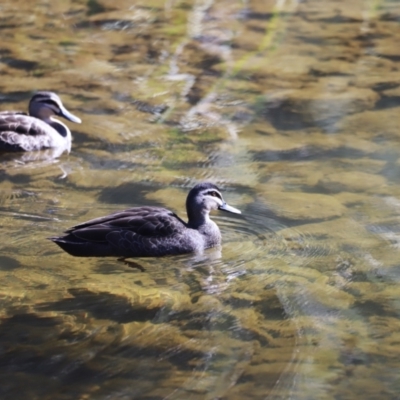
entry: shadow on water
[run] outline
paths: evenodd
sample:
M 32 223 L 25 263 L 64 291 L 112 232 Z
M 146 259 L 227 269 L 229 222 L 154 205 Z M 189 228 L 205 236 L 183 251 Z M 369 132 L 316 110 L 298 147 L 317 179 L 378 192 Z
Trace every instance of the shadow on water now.
M 14 258 L 6 256 L 0 256 L 0 269 L 2 270 L 11 271 L 20 267 L 21 267 L 21 263 L 17 260 Z
M 132 183 L 129 182 L 110 189 L 106 188 L 101 189 L 98 199 L 99 201 L 104 203 L 119 204 L 128 204 L 132 203 L 132 198 L 134 197 L 136 205 L 142 205 L 157 206 L 161 207 L 164 205 L 160 202 L 155 201 L 153 200 L 151 201 L 145 196 L 150 193 L 155 189 L 151 185 Z

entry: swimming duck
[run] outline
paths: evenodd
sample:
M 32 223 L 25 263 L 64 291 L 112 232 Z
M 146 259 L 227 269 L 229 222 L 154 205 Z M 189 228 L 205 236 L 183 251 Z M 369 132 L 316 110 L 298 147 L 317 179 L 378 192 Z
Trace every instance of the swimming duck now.
M 75 226 L 67 230 L 65 236 L 49 238 L 65 251 L 74 256 L 86 257 L 95 256 L 113 256 L 125 258 L 132 257 L 146 257 L 172 255 L 194 252 L 201 252 L 205 249 L 221 244 L 221 234 L 217 224 L 210 219 L 209 212 L 217 209 L 233 213 L 240 214 L 239 210 L 228 205 L 224 200 L 218 187 L 212 183 L 202 182 L 191 189 L 187 197 L 186 206 L 188 222 L 184 221 L 171 211 L 164 208 L 147 206 L 132 208 L 86 222 Z
M 6 111 L 0 112 L 0 151 L 32 151 L 50 148 L 61 148 L 69 152 L 71 147 L 71 133 L 68 127 L 53 116 L 61 116 L 75 123 L 81 123 L 80 119 L 68 111 L 63 105 L 58 95 L 52 92 L 41 91 L 34 94 L 29 103 L 29 114 L 15 111 Z

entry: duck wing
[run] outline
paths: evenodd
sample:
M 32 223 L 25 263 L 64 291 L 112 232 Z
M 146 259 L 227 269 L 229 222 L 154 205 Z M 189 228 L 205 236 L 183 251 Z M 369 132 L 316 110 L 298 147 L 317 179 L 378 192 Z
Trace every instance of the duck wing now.
M 22 150 L 27 151 L 38 150 L 41 148 L 51 147 L 51 133 L 49 136 L 49 131 L 53 132 L 53 128 L 45 122 L 21 112 L 4 111 L 0 113 L 0 150 Z
M 135 241 L 154 238 L 161 238 L 175 235 L 182 231 L 186 224 L 174 213 L 166 209 L 157 207 L 137 207 L 91 220 L 73 227 L 65 232 L 85 241 L 104 242 L 114 241 L 119 238 L 135 237 Z
M 48 238 L 72 255 L 84 257 L 101 256 L 136 257 L 159 256 L 184 253 L 194 251 L 196 244 L 192 241 L 185 240 L 187 224 L 175 214 L 167 209 L 155 207 L 138 207 L 119 212 L 103 217 L 91 220 L 68 229 L 65 236 Z
M 12 115 L 23 115 L 28 116 L 28 114 L 24 112 L 20 111 L 13 111 L 7 110 L 9 111 L 0 111 L 0 118 L 1 116 Z

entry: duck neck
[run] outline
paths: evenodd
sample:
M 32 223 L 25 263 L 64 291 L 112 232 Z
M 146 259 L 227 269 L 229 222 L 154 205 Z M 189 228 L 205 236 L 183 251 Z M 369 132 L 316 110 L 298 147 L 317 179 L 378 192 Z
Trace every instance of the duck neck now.
M 71 134 L 69 128 L 64 124 L 60 121 L 56 119 L 50 118 L 49 118 L 45 120 L 45 122 L 55 129 L 62 137 L 67 138 L 71 136 Z
M 209 211 L 207 210 L 187 210 L 188 218 L 188 226 L 191 228 L 195 229 L 199 229 L 199 227 L 206 225 L 208 225 L 211 221 L 209 217 Z

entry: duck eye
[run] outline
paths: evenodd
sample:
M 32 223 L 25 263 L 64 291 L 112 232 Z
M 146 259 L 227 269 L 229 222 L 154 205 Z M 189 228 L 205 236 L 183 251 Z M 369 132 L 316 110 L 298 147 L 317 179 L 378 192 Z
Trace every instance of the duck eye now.
M 211 196 L 216 197 L 218 197 L 217 192 L 213 191 L 212 193 L 211 191 Z

